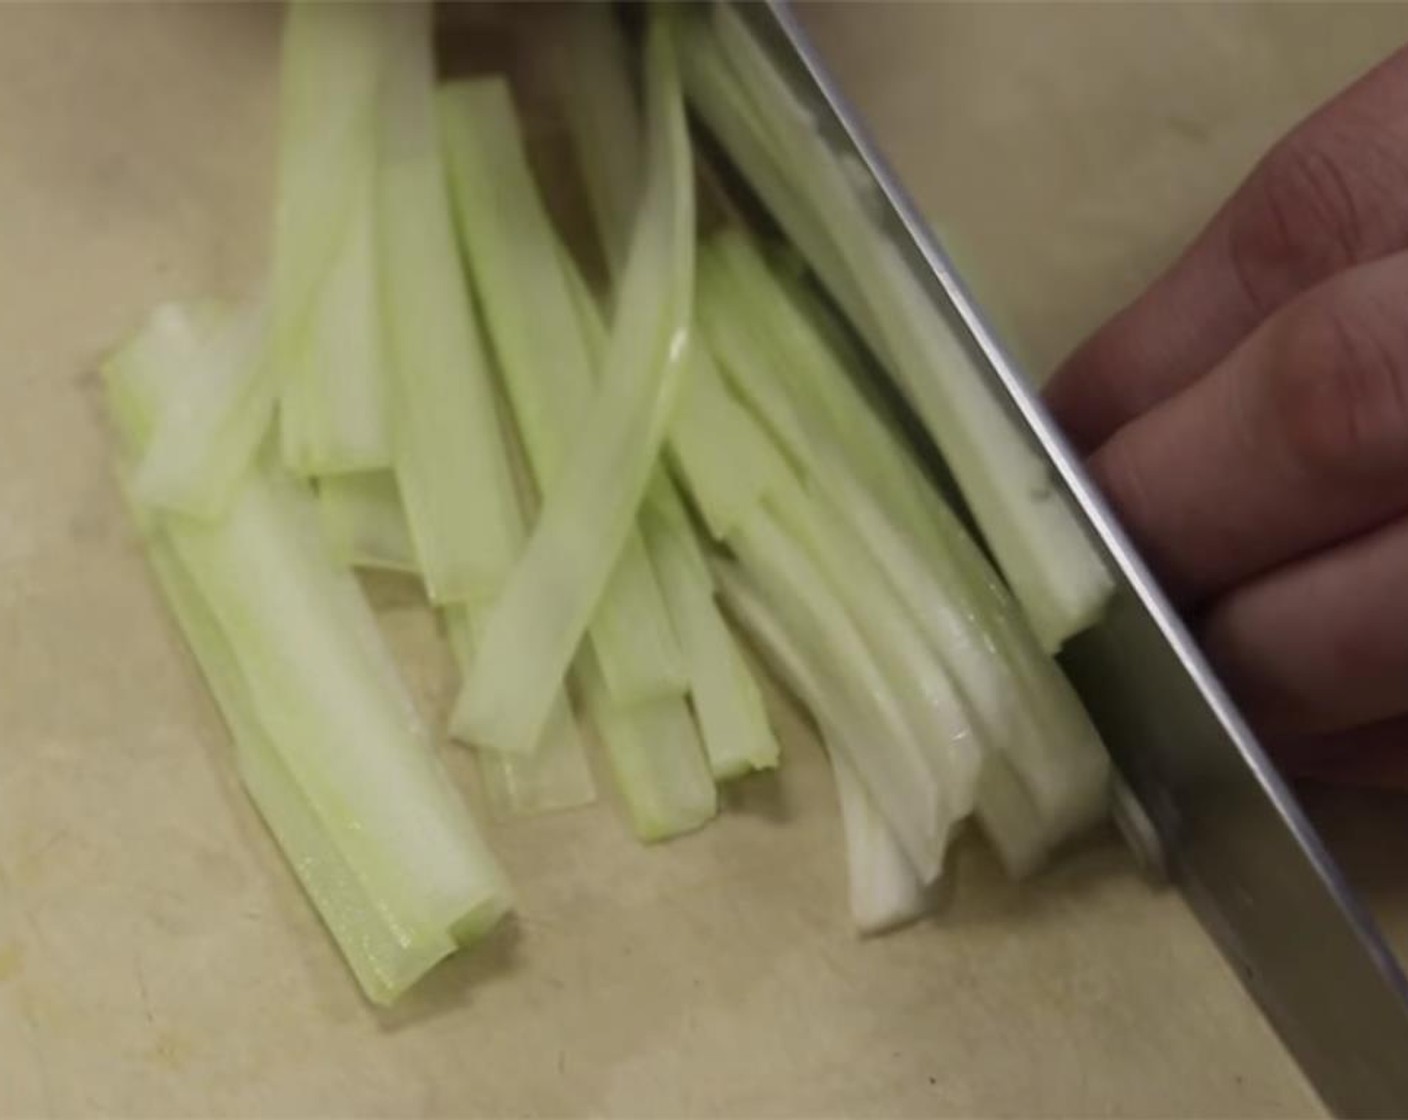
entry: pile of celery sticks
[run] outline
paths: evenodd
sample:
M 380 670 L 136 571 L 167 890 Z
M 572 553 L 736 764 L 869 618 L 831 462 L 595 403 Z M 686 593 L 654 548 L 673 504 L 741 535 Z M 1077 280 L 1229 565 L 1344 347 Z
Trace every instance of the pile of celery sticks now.
M 926 909 L 955 831 L 972 817 L 1014 876 L 1030 872 L 1063 840 L 1106 814 L 1110 770 L 1101 742 L 1051 653 L 1100 613 L 1111 582 L 1066 505 L 880 228 L 867 202 L 738 15 L 729 8 L 651 9 L 630 42 L 605 6 L 564 12 L 559 30 L 561 102 L 597 231 L 604 281 L 592 286 L 553 226 L 532 172 L 508 85 L 498 76 L 438 83 L 430 4 L 293 5 L 284 27 L 274 241 L 266 284 L 244 301 L 164 304 L 104 365 L 124 490 L 159 582 L 232 732 L 246 788 L 370 999 L 390 1003 L 443 957 L 487 933 L 512 906 L 505 877 L 438 761 L 353 569 L 389 567 L 420 579 L 463 673 L 449 735 L 476 750 L 487 798 L 499 813 L 531 814 L 593 801 L 585 724 L 592 726 L 638 836 L 657 841 L 701 827 L 718 813 L 717 783 L 780 765 L 779 746 L 730 618 L 812 715 L 830 756 L 843 814 L 853 919 L 864 932 L 886 928 Z M 731 223 L 701 237 L 686 101 L 792 242 L 785 250 Z M 962 489 L 1005 582 L 936 490 L 859 374 L 873 360 L 902 388 Z

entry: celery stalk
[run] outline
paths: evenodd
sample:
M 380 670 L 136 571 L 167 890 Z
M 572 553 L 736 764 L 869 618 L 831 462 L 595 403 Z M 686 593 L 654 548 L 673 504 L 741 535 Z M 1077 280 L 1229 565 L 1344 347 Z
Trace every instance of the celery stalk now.
M 1089 824 L 1104 812 L 1108 760 L 1099 737 L 1058 667 L 1043 653 L 1018 609 L 965 531 L 876 412 L 833 350 L 744 239 L 732 233 L 716 239 L 702 256 L 699 305 L 702 330 L 727 358 L 724 364 L 738 389 L 761 414 L 835 514 L 851 526 L 953 676 L 976 719 L 980 737 L 1018 773 L 1052 842 Z
M 511 755 L 487 749 L 475 751 L 489 803 L 497 816 L 529 815 L 564 810 L 589 804 L 596 799 L 596 789 L 579 729 L 564 690 L 557 695 L 538 749 L 527 755 Z M 450 646 L 462 676 L 469 672 L 476 646 L 476 621 L 465 608 L 452 606 L 443 611 Z
M 876 224 L 815 125 L 734 11 L 715 9 L 712 24 L 696 23 L 688 78 L 692 98 L 701 90 L 700 71 L 710 74 L 715 88 L 737 83 L 747 111 L 732 111 L 715 96 L 709 103 L 710 121 L 728 115 L 731 126 L 718 132 L 725 146 L 738 147 L 738 136 L 746 133 L 752 146 L 774 152 L 772 167 L 786 181 L 785 193 L 766 181 L 777 217 L 893 373 L 946 458 L 1002 568 L 1046 648 L 1053 649 L 1097 618 L 1113 587 L 1110 577 L 1038 458 L 981 379 L 968 356 Z M 759 161 L 745 151 L 740 164 Z
M 279 384 L 280 432 L 285 464 L 304 475 L 385 468 L 391 465 L 389 413 L 386 404 L 384 337 L 378 294 L 375 216 L 377 115 L 384 64 L 383 14 L 375 5 L 329 5 L 300 1 L 289 7 L 284 33 L 279 166 L 274 253 L 274 300 L 271 350 Z
M 224 323 L 221 330 L 203 338 L 209 378 L 181 384 L 164 402 L 133 479 L 134 490 L 139 501 L 210 520 L 221 515 L 231 500 L 269 423 L 275 388 L 267 342 L 268 311 L 266 299 L 260 298 L 246 305 Z
M 325 539 L 334 558 L 348 567 L 378 568 L 413 573 L 418 572 L 416 559 L 394 475 L 387 470 L 329 475 L 317 481 L 318 502 Z
M 613 703 L 591 649 L 579 655 L 579 674 L 587 706 L 614 772 L 617 785 L 638 838 L 648 842 L 664 840 L 703 826 L 717 813 L 717 790 L 708 766 L 698 732 L 687 705 L 677 698 L 665 698 L 622 709 Z
M 387 331 L 396 473 L 427 591 L 435 603 L 485 604 L 497 597 L 518 553 L 520 521 L 485 357 L 455 246 L 455 231 L 436 130 L 430 4 L 415 2 L 386 7 L 388 62 L 381 117 L 378 212 L 382 266 L 381 298 Z M 544 692 L 544 713 L 559 678 Z
M 931 887 L 937 876 L 921 877 L 898 836 L 876 804 L 853 761 L 872 753 L 865 745 L 879 732 L 864 711 L 851 706 L 844 694 L 827 686 L 826 655 L 800 640 L 741 570 L 732 565 L 720 565 L 720 585 L 732 613 L 741 622 L 780 677 L 816 718 L 831 761 L 845 833 L 850 905 L 853 922 L 861 933 L 877 933 L 912 920 L 931 908 Z
M 329 930 L 363 990 L 374 1003 L 389 1003 L 456 947 L 450 935 L 430 933 L 408 941 L 359 878 L 291 774 L 263 728 L 238 663 L 222 631 L 183 568 L 169 541 L 157 530 L 146 539 L 147 554 L 170 609 L 193 652 L 234 739 L 236 767 L 250 797 Z
M 571 6 L 564 16 L 563 41 L 557 71 L 562 78 L 561 102 L 603 252 L 611 277 L 619 279 L 625 268 L 643 168 L 641 126 L 630 74 L 626 45 L 615 23 L 611 5 L 584 3 Z
M 143 510 L 158 572 L 238 739 L 242 775 L 371 1000 L 387 1003 L 457 944 L 471 943 L 495 924 L 509 906 L 504 878 L 435 757 L 354 576 L 334 564 L 318 535 L 312 495 L 267 465 L 249 471 L 223 518 L 209 523 Z M 174 330 L 168 321 L 126 348 L 107 364 L 109 393 L 130 461 L 139 459 L 170 398 L 189 380 L 211 376 L 204 347 L 186 348 L 199 326 Z
M 659 577 L 673 624 L 684 650 L 692 700 L 713 775 L 723 781 L 755 769 L 776 767 L 781 754 L 755 681 L 715 601 L 715 589 L 700 535 L 688 513 L 671 474 L 659 466 L 649 486 L 642 514 L 646 546 Z M 721 467 L 726 473 L 725 491 L 737 486 L 747 498 L 727 493 L 718 500 L 728 506 L 750 507 L 761 491 L 739 471 L 739 460 L 722 453 L 746 445 L 752 428 L 742 428 L 738 442 L 727 432 L 714 432 L 706 423 L 691 426 L 702 453 L 711 460 L 709 475 Z M 594 355 L 605 350 L 605 335 L 597 306 L 570 257 L 559 243 L 559 256 Z M 703 389 L 704 396 L 727 395 L 703 348 L 692 346 L 690 373 L 678 418 L 683 419 L 704 377 L 715 390 Z M 781 461 L 765 446 L 769 465 L 781 470 Z
M 644 526 L 646 541 L 664 587 L 671 616 L 685 652 L 694 707 L 712 774 L 717 781 L 732 779 L 754 770 L 775 768 L 779 763 L 781 749 L 768 721 L 762 696 L 715 602 L 713 576 L 683 502 L 667 476 L 658 476 L 645 505 Z
M 379 470 L 392 466 L 385 345 L 380 302 L 376 244 L 374 162 L 369 159 L 365 183 L 322 288 L 316 294 L 305 330 L 291 343 L 280 401 L 280 425 L 285 465 L 300 475 L 321 475 Z
M 685 366 L 688 344 L 693 265 L 694 205 L 689 148 L 666 10 L 654 9 L 646 45 L 649 171 L 643 205 L 633 240 L 599 390 L 546 500 L 525 554 L 486 621 L 481 648 L 459 704 L 463 720 L 482 745 L 519 752 L 530 750 L 548 713 L 551 694 L 561 680 L 584 633 L 627 537 L 665 436 Z
M 472 273 L 527 456 L 540 493 L 550 494 L 582 417 L 590 406 L 594 381 L 589 343 L 559 257 L 557 240 L 530 169 L 506 83 L 496 78 L 442 86 L 437 102 L 462 246 Z M 609 692 L 619 706 L 684 693 L 687 684 L 683 658 L 638 530 L 631 530 L 592 620 L 589 636 Z
M 921 876 L 932 879 L 940 873 L 949 836 L 957 824 L 943 782 L 893 691 L 891 682 L 849 613 L 835 596 L 833 587 L 803 547 L 793 542 L 764 507 L 748 517 L 729 539 L 748 574 L 802 646 L 826 661 L 818 674 L 825 692 L 835 695 L 848 712 L 855 712 L 855 735 L 848 729 L 839 744 L 848 751 L 864 751 L 851 759 Z
M 720 541 L 730 535 L 767 492 L 786 486 L 791 470 L 769 437 L 755 424 L 725 384 L 714 358 L 704 345 L 691 346 L 689 377 L 670 432 L 671 459 L 685 482 L 711 535 Z

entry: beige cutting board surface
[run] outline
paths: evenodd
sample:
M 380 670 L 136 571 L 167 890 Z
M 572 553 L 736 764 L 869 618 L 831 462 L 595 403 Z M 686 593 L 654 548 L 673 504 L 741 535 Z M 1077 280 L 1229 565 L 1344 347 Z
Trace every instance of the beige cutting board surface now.
M 391 1016 L 367 1008 L 236 785 L 219 721 L 152 589 L 110 477 L 93 367 L 100 351 L 162 297 L 246 291 L 259 273 L 267 237 L 278 11 L 267 7 L 0 6 L 0 901 L 0 1116 L 688 1115 L 1307 1114 L 1317 1105 L 1176 894 L 1146 890 L 1120 847 L 1101 836 L 1021 892 L 1004 884 L 981 851 L 961 852 L 958 896 L 945 918 L 864 944 L 848 932 L 837 818 L 823 761 L 792 709 L 776 707 L 789 747 L 781 779 L 747 782 L 731 794 L 725 820 L 700 835 L 654 850 L 631 842 L 609 807 L 489 829 L 519 889 L 521 916 L 513 933 L 444 969 Z M 1151 271 L 1277 127 L 1403 35 L 1403 10 L 835 8 L 807 14 L 919 195 L 960 239 L 1017 341 L 1044 366 Z M 427 712 L 444 713 L 452 671 L 424 610 L 405 586 L 375 586 L 394 645 Z M 464 753 L 449 751 L 455 776 L 478 802 Z

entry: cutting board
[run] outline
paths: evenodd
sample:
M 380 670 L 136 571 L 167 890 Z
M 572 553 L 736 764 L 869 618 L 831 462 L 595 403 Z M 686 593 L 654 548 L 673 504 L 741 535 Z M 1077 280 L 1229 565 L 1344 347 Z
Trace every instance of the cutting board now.
M 0 1116 L 643 1115 L 1306 1114 L 1319 1106 L 1175 892 L 1149 889 L 1111 834 L 1093 836 L 1033 884 L 1013 888 L 975 844 L 957 853 L 953 901 L 941 916 L 886 938 L 862 942 L 849 931 L 838 819 L 827 769 L 801 714 L 778 692 L 770 698 L 787 752 L 782 773 L 731 787 L 722 820 L 700 834 L 654 848 L 634 843 L 611 804 L 531 821 L 489 822 L 467 754 L 443 749 L 519 890 L 519 918 L 482 949 L 449 963 L 392 1013 L 366 1005 L 239 788 L 219 718 L 159 601 L 117 497 L 94 373 L 101 352 L 162 298 L 246 292 L 262 272 L 268 238 L 278 15 L 273 6 L 0 6 L 0 1066 Z M 811 9 L 803 14 L 919 198 L 956 241 L 1013 340 L 1041 369 L 1137 284 L 1190 231 L 1265 138 L 1402 34 L 1403 10 L 863 8 Z M 447 652 L 414 586 L 386 578 L 368 586 L 419 704 L 442 719 L 454 680 Z

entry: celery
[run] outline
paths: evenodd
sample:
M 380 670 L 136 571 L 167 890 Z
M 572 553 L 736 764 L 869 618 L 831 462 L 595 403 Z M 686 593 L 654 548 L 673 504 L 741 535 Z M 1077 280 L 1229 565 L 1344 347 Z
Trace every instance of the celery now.
M 518 554 L 520 521 L 487 365 L 455 245 L 455 231 L 436 130 L 430 5 L 418 1 L 386 7 L 388 63 L 381 118 L 378 211 L 382 265 L 381 299 L 387 331 L 396 474 L 426 588 L 433 602 L 481 606 L 495 599 Z M 544 687 L 544 713 L 560 676 Z
M 713 775 L 723 781 L 755 769 L 776 767 L 781 749 L 770 727 L 757 685 L 714 599 L 715 590 L 700 536 L 669 473 L 659 467 L 649 486 L 642 515 L 646 545 L 659 578 L 688 666 L 691 696 Z M 686 423 L 710 464 L 701 483 L 705 486 L 720 467 L 726 472 L 725 492 L 718 500 L 726 506 L 748 508 L 762 491 L 753 483 L 743 481 L 738 459 L 723 453 L 747 445 L 753 430 L 741 427 L 737 443 L 730 432 L 714 432 L 706 418 L 704 424 Z M 570 257 L 559 245 L 559 255 L 594 355 L 604 351 L 605 339 L 599 311 Z M 704 396 L 727 395 L 703 348 L 692 346 L 690 372 L 677 422 L 699 414 L 690 405 L 704 383 Z M 781 469 L 781 461 L 764 445 L 769 464 Z M 746 498 L 730 492 L 736 485 Z
M 910 921 L 929 909 L 932 901 L 929 888 L 937 878 L 937 867 L 927 877 L 920 875 L 898 836 L 878 807 L 856 767 L 856 760 L 874 753 L 866 745 L 880 731 L 863 710 L 852 705 L 844 693 L 829 686 L 825 652 L 800 640 L 741 570 L 731 565 L 719 565 L 720 584 L 730 608 L 786 684 L 816 717 L 831 761 L 846 840 L 850 903 L 853 922 L 861 933 L 879 932 Z
M 509 896 L 501 873 L 434 755 L 354 577 L 331 561 L 317 533 L 312 495 L 268 466 L 256 466 L 245 476 L 223 519 L 207 523 L 140 509 L 157 572 L 238 741 L 237 756 L 249 790 L 368 994 L 376 1002 L 389 1002 L 456 946 L 480 938 L 506 912 Z M 157 324 L 107 364 L 109 394 L 130 460 L 139 459 L 169 400 L 191 381 L 211 376 L 197 325 L 173 323 L 181 313 L 168 307 Z
M 390 467 L 391 455 L 384 363 L 384 333 L 379 305 L 375 218 L 377 116 L 383 68 L 383 14 L 373 5 L 330 5 L 300 1 L 289 8 L 284 33 L 278 194 L 275 219 L 273 336 L 271 346 L 280 386 L 280 428 L 285 464 L 304 475 Z
M 939 875 L 950 833 L 957 824 L 943 781 L 893 690 L 892 684 L 850 614 L 837 600 L 831 584 L 802 546 L 791 540 L 764 507 L 746 519 L 729 540 L 747 572 L 802 646 L 826 661 L 819 675 L 823 688 L 854 716 L 854 735 L 849 728 L 841 740 L 842 749 L 863 752 L 850 759 L 921 875 L 927 879 Z
M 462 243 L 484 308 L 486 321 L 539 492 L 550 495 L 582 416 L 590 406 L 594 380 L 589 342 L 559 257 L 557 240 L 530 169 L 506 84 L 499 78 L 443 86 L 439 98 L 440 121 Z M 619 706 L 685 692 L 686 681 L 682 655 L 639 533 L 632 529 L 592 620 L 589 636 L 610 695 Z
M 416 573 L 418 569 L 394 475 L 386 470 L 324 476 L 319 480 L 317 489 L 319 509 L 326 541 L 334 558 L 348 567 L 377 568 Z
M 789 467 L 767 435 L 755 424 L 725 384 L 708 348 L 697 344 L 691 347 L 689 376 L 670 434 L 671 458 L 685 482 L 711 535 L 720 540 L 729 536 L 764 494 L 785 484 L 790 475 Z
M 706 760 L 697 729 L 686 704 L 676 698 L 664 698 L 621 709 L 613 703 L 591 650 L 584 650 L 579 659 L 579 675 L 588 709 L 616 776 L 617 784 L 637 837 L 648 842 L 664 840 L 703 826 L 717 813 L 717 791 Z
M 570 663 L 627 537 L 668 428 L 688 352 L 693 263 L 694 205 L 689 148 L 666 10 L 654 9 L 646 43 L 649 171 L 599 390 L 563 463 L 520 563 L 485 623 L 483 641 L 458 709 L 479 743 L 508 751 L 530 751 L 548 713 L 551 695 Z
M 207 352 L 201 362 L 211 373 L 201 381 L 179 384 L 163 404 L 134 476 L 134 490 L 139 501 L 207 519 L 218 517 L 230 502 L 268 424 L 274 393 L 267 341 L 268 305 L 262 297 L 248 304 L 226 320 L 219 331 L 202 337 L 202 346 Z
M 335 256 L 323 287 L 317 293 L 304 332 L 294 341 L 285 368 L 279 415 L 285 465 L 302 475 L 367 472 L 392 466 L 385 345 L 377 270 L 374 183 L 369 166 L 364 189 L 360 193 L 343 242 Z
M 528 755 L 511 755 L 491 750 L 475 751 L 488 799 L 497 816 L 526 815 L 565 810 L 594 802 L 597 793 L 579 728 L 563 689 L 556 698 L 538 748 Z M 469 672 L 476 646 L 476 622 L 465 608 L 452 606 L 443 611 L 450 647 L 463 677 Z
M 1051 842 L 1090 823 L 1104 811 L 1108 761 L 1099 738 L 1066 679 L 1037 644 L 1019 611 L 957 520 L 871 406 L 834 351 L 745 240 L 733 233 L 717 239 L 702 256 L 699 305 L 702 330 L 724 355 L 731 378 L 825 498 L 825 502 L 862 542 L 931 646 L 943 659 L 974 715 L 981 740 L 1017 771 Z
M 887 363 L 946 458 L 1002 568 L 1046 648 L 1053 649 L 1097 618 L 1113 587 L 1109 576 L 1035 452 L 1027 445 L 954 336 L 869 213 L 813 122 L 734 11 L 719 7 L 711 25 L 696 21 L 686 77 L 691 95 L 754 184 L 881 359 Z M 737 86 L 731 102 L 718 92 Z
M 713 778 L 726 781 L 757 769 L 776 768 L 781 751 L 770 726 L 759 689 L 715 603 L 713 578 L 690 517 L 668 476 L 658 476 L 644 507 L 645 538 L 665 589 L 667 602 L 688 663 L 692 699 Z
M 564 42 L 558 72 L 562 77 L 561 102 L 606 262 L 611 276 L 618 280 L 624 271 L 643 169 L 641 129 L 624 42 L 614 22 L 612 7 L 604 4 L 586 3 L 572 5 L 564 16 Z

